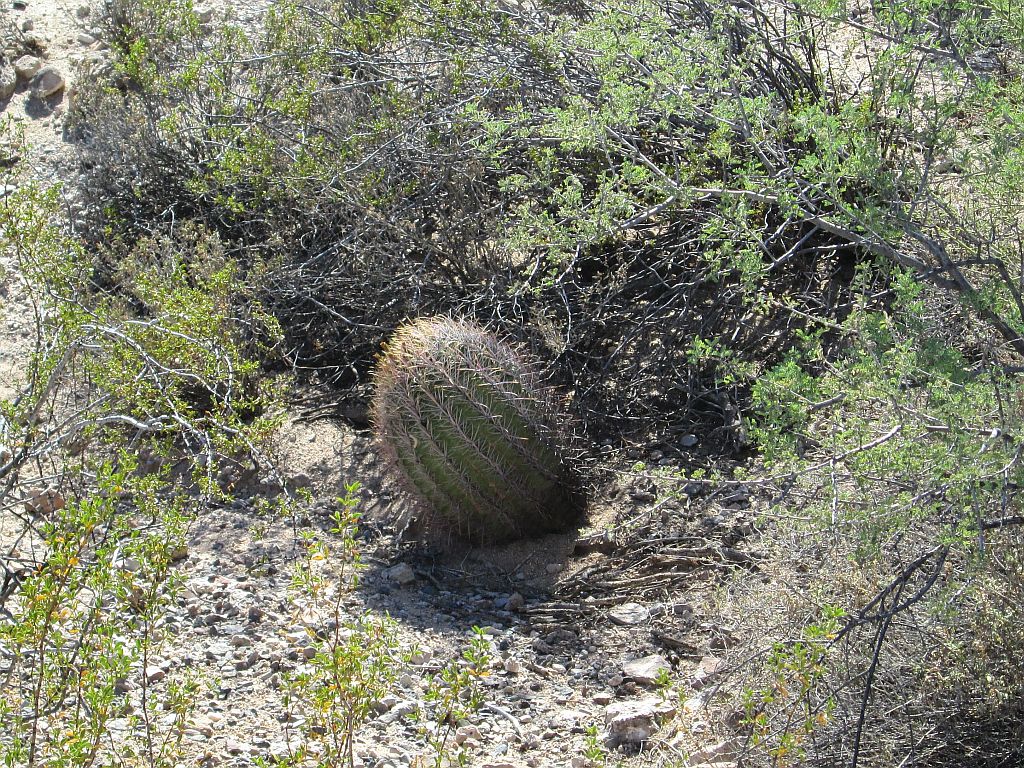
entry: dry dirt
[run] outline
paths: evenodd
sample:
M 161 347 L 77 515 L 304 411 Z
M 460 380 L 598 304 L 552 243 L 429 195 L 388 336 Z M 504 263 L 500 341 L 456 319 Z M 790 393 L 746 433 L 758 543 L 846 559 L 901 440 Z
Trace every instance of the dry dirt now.
M 251 498 L 207 512 L 191 531 L 187 556 L 179 566 L 184 582 L 182 597 L 163 623 L 165 645 L 140 673 L 158 696 L 170 682 L 198 672 L 205 685 L 185 733 L 184 765 L 243 767 L 288 756 L 304 744 L 315 753 L 317 746 L 302 735 L 303 718 L 284 703 L 287 676 L 308 669 L 313 641 L 331 628 L 331 611 L 294 597 L 289 588 L 304 529 L 325 528 L 343 484 L 359 480 L 366 521 L 360 540 L 369 566 L 358 591 L 342 599 L 343 617 L 389 614 L 397 623 L 401 647 L 418 651 L 357 735 L 357 764 L 383 768 L 433 763 L 417 713 L 425 708 L 431 678 L 461 655 L 474 626 L 485 629 L 493 659 L 482 708 L 460 725 L 455 738 L 469 765 L 529 767 L 597 764 L 586 753 L 588 743 L 618 733 L 603 749 L 627 764 L 730 765 L 741 742 L 718 725 L 732 707 L 716 686 L 737 640 L 708 601 L 732 576 L 756 570 L 756 554 L 748 550 L 761 500 L 740 486 L 720 491 L 652 480 L 617 480 L 611 471 L 600 482 L 586 527 L 575 533 L 493 549 L 437 552 L 401 537 L 404 503 L 380 476 L 369 435 L 330 418 L 307 420 L 294 415 L 278 436 L 283 471 L 291 486 L 311 493 L 307 513 L 294 520 L 261 516 Z M 26 0 L 6 12 L 18 29 L 31 27 L 45 63 L 58 67 L 68 81 L 65 90 L 47 100 L 32 99 L 23 81 L 2 110 L 24 128 L 28 144 L 24 165 L 36 179 L 50 184 L 74 173 L 75 148 L 62 133 L 65 108 L 83 59 L 103 53 L 93 9 L 63 0 Z M 0 394 L 11 395 L 19 388 L 20 362 L 34 343 L 34 321 L 19 274 L 5 253 L 4 320 L 0 328 Z M 644 452 L 618 458 L 624 468 L 637 459 L 671 466 L 674 457 Z M 667 671 L 660 684 L 629 664 L 639 659 Z M 131 725 L 127 717 L 115 722 L 110 746 L 115 752 Z M 125 681 L 126 708 L 137 706 L 140 681 Z M 615 717 L 634 717 L 632 726 L 608 724 Z

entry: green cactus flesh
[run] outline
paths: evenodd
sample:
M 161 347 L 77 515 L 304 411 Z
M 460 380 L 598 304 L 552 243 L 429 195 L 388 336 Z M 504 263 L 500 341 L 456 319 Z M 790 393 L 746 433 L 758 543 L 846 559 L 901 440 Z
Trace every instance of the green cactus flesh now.
M 573 483 L 559 447 L 557 402 L 535 371 L 514 349 L 476 325 L 444 318 L 416 321 L 398 330 L 382 357 L 376 373 L 373 421 L 383 455 L 397 471 L 404 484 L 445 527 L 476 543 L 494 543 L 568 528 L 577 514 Z

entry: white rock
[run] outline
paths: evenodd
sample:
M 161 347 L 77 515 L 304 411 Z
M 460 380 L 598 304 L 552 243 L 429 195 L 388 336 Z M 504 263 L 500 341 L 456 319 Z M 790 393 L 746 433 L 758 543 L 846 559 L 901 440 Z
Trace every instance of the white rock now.
M 612 622 L 619 625 L 635 625 L 643 623 L 650 619 L 650 611 L 643 605 L 636 603 L 629 602 L 612 607 L 609 612 L 609 617 Z
M 145 677 L 148 683 L 155 683 L 161 681 L 166 676 L 166 672 L 159 667 L 152 666 L 154 667 L 148 667 L 145 672 Z
M 27 80 L 35 75 L 43 66 L 42 60 L 37 56 L 31 56 L 27 54 L 17 59 L 14 63 L 14 72 L 16 72 L 18 77 Z
M 675 715 L 676 709 L 669 701 L 658 698 L 648 698 L 642 700 L 612 704 L 605 709 L 605 723 L 608 739 L 617 744 L 639 743 L 647 740 L 658 728 L 661 722 Z
M 64 77 L 57 68 L 51 65 L 47 65 L 40 70 L 32 79 L 30 83 L 30 87 L 33 97 L 42 99 L 50 97 L 62 91 L 65 87 L 66 83 Z
M 627 663 L 623 667 L 624 676 L 644 685 L 651 685 L 657 682 L 662 673 L 671 671 L 671 665 L 664 657 L 657 655 L 650 655 Z
M 96 42 L 96 38 L 94 36 L 84 32 L 78 34 L 76 38 L 77 41 L 80 45 L 87 46 L 91 45 Z

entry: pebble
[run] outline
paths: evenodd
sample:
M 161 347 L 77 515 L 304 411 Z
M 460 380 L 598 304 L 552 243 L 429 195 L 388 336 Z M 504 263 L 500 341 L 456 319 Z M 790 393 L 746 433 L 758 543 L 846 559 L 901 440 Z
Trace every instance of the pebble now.
M 78 34 L 76 38 L 77 41 L 80 45 L 87 46 L 91 45 L 96 42 L 96 38 L 92 35 L 84 32 Z
M 640 684 L 647 685 L 654 685 L 663 673 L 671 671 L 671 665 L 665 658 L 659 655 L 651 655 L 629 662 L 623 666 L 623 675 Z
M 464 745 L 468 740 L 474 740 L 478 742 L 482 741 L 483 737 L 480 731 L 476 726 L 470 725 L 460 727 L 456 730 L 454 739 L 457 745 Z
M 76 15 L 78 19 L 84 19 L 88 17 L 91 13 L 91 7 L 85 4 L 81 4 L 76 9 Z
M 226 739 L 225 744 L 225 751 L 230 755 L 251 754 L 256 751 L 252 746 L 243 742 L 233 739 Z
M 615 606 L 609 610 L 609 618 L 614 624 L 627 626 L 642 624 L 650 619 L 650 611 L 644 606 L 640 604 L 630 602 Z

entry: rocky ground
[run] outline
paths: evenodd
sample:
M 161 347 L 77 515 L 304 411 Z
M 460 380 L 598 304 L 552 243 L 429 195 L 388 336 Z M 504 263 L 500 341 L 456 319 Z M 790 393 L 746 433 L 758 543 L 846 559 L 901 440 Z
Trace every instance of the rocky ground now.
M 490 674 L 482 679 L 485 703 L 452 734 L 470 765 L 523 767 L 598 765 L 601 751 L 628 762 L 704 766 L 734 766 L 741 743 L 726 729 L 736 707 L 717 688 L 739 640 L 709 601 L 731 577 L 756 568 L 754 520 L 762 501 L 741 486 L 715 491 L 700 485 L 681 487 L 605 477 L 588 523 L 580 532 L 494 549 L 439 553 L 403 540 L 391 523 L 401 502 L 378 477 L 370 436 L 329 418 L 304 419 L 296 415 L 281 433 L 280 450 L 288 483 L 311 493 L 307 513 L 295 520 L 261 516 L 252 497 L 209 512 L 192 529 L 186 555 L 178 567 L 185 584 L 161 627 L 165 643 L 142 673 L 149 695 L 160 696 L 173 681 L 197 673 L 204 686 L 185 730 L 185 765 L 242 767 L 293 755 L 304 743 L 302 715 L 285 703 L 285 679 L 309 667 L 316 638 L 326 635 L 335 616 L 289 591 L 295 566 L 302 559 L 301 530 L 329 526 L 329 514 L 344 483 L 358 479 L 367 523 L 360 537 L 368 567 L 358 589 L 342 599 L 345 617 L 389 614 L 397 624 L 400 647 L 415 653 L 357 734 L 357 763 L 378 768 L 434 764 L 418 714 L 426 709 L 430 680 L 466 649 L 474 627 L 482 627 L 490 647 Z M 60 0 L 8 0 L 6 16 L 16 32 L 0 77 L 0 108 L 22 128 L 28 141 L 27 165 L 38 180 L 54 181 L 74 172 L 74 148 L 62 131 L 65 109 L 78 79 L 105 55 L 94 8 Z M 0 362 L 5 396 L 16 389 L 19 365 L 34 340 L 33 315 L 13 264 L 8 257 Z M 636 460 L 671 465 L 678 457 L 638 450 L 608 461 L 625 467 Z M 128 729 L 127 712 L 140 705 L 140 681 L 125 681 L 126 717 L 114 724 Z M 121 734 L 115 727 L 111 748 L 116 751 Z

